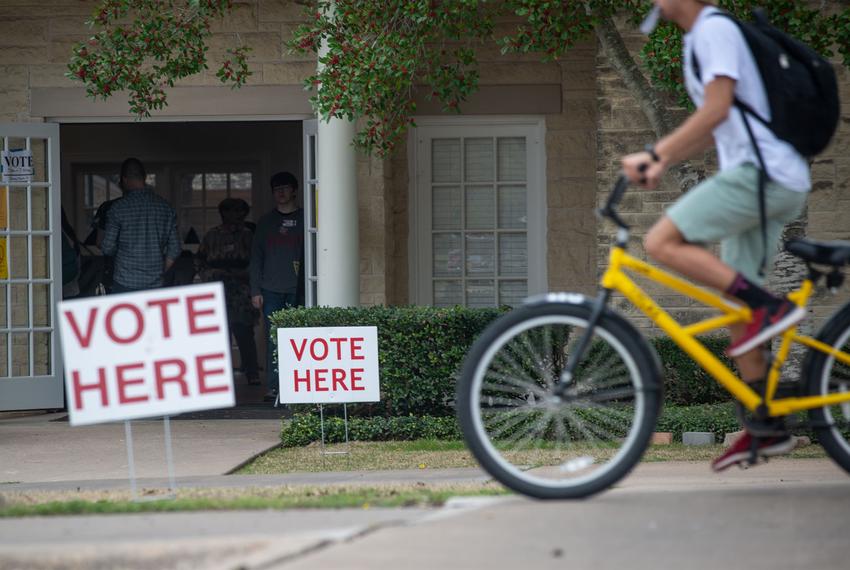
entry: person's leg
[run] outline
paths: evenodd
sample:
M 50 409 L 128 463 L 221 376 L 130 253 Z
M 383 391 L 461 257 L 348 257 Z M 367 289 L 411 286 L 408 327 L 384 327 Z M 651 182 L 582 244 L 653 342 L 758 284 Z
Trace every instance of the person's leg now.
M 263 302 L 263 312 L 266 335 L 267 348 L 266 361 L 267 380 L 269 392 L 277 391 L 279 382 L 278 375 L 274 361 L 276 349 L 276 338 L 272 338 L 272 332 L 270 320 L 270 316 L 281 309 L 285 308 L 285 295 L 280 293 L 264 290 L 262 290 Z
M 240 362 L 242 370 L 248 380 L 249 384 L 257 384 L 259 379 L 258 370 L 257 350 L 254 340 L 254 332 L 252 326 L 244 323 L 235 323 L 231 325 L 231 331 L 236 341 L 240 355 Z

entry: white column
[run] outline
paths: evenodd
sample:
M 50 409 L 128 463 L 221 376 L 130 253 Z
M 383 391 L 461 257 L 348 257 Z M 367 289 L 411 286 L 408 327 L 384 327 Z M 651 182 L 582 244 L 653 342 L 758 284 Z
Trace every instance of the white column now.
M 356 161 L 356 153 L 352 143 L 355 133 L 354 122 L 332 118 L 328 123 L 320 117 L 318 123 L 318 250 L 317 254 L 318 306 L 357 307 L 360 299 L 358 203 Z M 325 51 L 324 47 L 320 51 L 320 57 Z

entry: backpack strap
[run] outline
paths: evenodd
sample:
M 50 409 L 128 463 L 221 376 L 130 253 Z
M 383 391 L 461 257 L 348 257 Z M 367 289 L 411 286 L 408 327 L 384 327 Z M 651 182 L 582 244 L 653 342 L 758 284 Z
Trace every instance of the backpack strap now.
M 769 128 L 768 122 L 752 109 L 752 107 L 741 101 L 735 96 L 732 104 L 739 110 L 752 146 L 755 152 L 759 165 L 758 197 L 759 205 L 759 216 L 761 228 L 763 247 L 763 253 L 758 272 L 760 277 L 765 277 L 768 252 L 766 218 L 766 184 L 770 178 L 761 152 L 753 133 L 747 117 L 750 114 Z M 701 70 L 698 59 L 694 50 L 691 50 L 691 67 L 697 79 L 701 82 Z M 716 15 L 725 15 L 730 16 L 724 12 L 717 12 Z

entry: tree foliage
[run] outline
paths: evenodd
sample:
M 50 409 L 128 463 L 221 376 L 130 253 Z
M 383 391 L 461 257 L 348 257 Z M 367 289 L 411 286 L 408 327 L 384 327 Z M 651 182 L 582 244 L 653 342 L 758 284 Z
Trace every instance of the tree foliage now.
M 87 23 L 93 30 L 93 35 L 86 41 L 75 45 L 66 76 L 85 83 L 88 96 L 106 98 L 118 91 L 127 90 L 131 113 L 141 117 L 150 115 L 150 111 L 163 108 L 166 103 L 166 88 L 173 87 L 176 81 L 208 69 L 207 54 L 212 22 L 226 15 L 232 7 L 232 0 L 103 0 Z M 243 85 L 250 73 L 246 61 L 247 45 L 228 49 L 228 57 L 215 73 L 221 81 L 237 87 Z
M 286 43 L 294 52 L 317 53 L 320 69 L 306 81 L 314 107 L 322 118 L 338 117 L 360 121 L 355 143 L 370 152 L 388 153 L 413 123 L 418 94 L 440 101 L 444 111 L 458 111 L 479 85 L 477 49 L 489 43 L 498 46 L 503 53 L 538 53 L 543 61 L 557 59 L 578 43 L 590 39 L 602 21 L 623 14 L 635 25 L 651 6 L 647 0 L 319 0 L 308 9 L 307 20 Z M 227 14 L 232 0 L 103 0 L 90 22 L 95 31 L 90 40 L 77 46 L 67 75 L 83 82 L 92 97 L 107 97 L 119 90 L 128 90 L 131 112 L 143 117 L 166 104 L 166 89 L 177 80 L 207 68 L 206 55 L 211 22 Z M 764 3 L 772 22 L 829 56 L 840 55 L 844 64 L 850 66 L 850 10 L 824 11 L 835 3 L 821 2 L 821 7 L 808 0 L 774 0 Z M 677 27 L 665 22 L 649 37 L 640 54 L 643 66 L 654 86 L 687 106 L 681 72 L 682 36 Z M 222 81 L 239 87 L 247 79 L 246 47 L 235 47 L 216 74 Z M 744 19 L 761 2 L 754 0 L 723 0 L 720 5 Z M 517 24 L 506 33 L 496 34 L 497 22 Z

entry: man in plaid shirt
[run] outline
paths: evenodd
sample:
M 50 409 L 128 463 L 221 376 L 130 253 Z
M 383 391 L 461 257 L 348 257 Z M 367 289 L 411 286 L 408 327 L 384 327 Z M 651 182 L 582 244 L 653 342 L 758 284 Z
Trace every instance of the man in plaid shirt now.
M 112 292 L 117 293 L 144 290 L 162 286 L 164 272 L 168 270 L 180 254 L 181 249 L 176 226 L 176 215 L 172 207 L 145 185 L 146 174 L 143 164 L 137 158 L 127 158 L 121 166 L 121 185 L 125 195 L 112 206 L 107 217 L 106 232 L 101 247 L 103 254 L 115 257 Z

